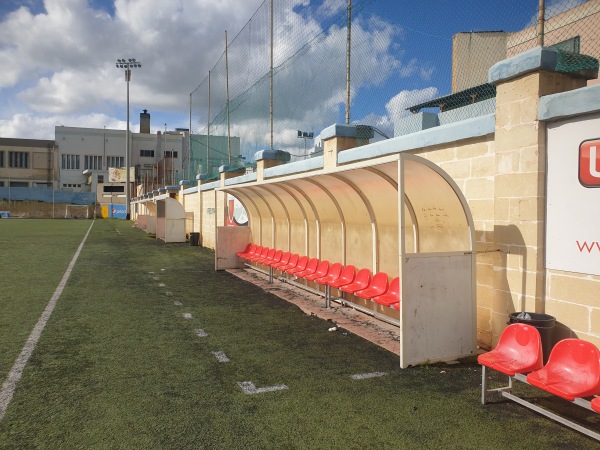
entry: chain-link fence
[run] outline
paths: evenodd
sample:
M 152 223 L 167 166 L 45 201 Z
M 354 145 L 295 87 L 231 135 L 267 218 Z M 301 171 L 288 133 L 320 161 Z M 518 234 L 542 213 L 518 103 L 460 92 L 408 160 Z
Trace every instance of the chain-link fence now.
M 215 178 L 219 165 L 226 164 L 235 167 L 251 163 L 256 151 L 271 148 L 290 151 L 293 161 L 322 153 L 319 132 L 335 123 L 361 124 L 366 137 L 375 140 L 411 133 L 426 128 L 495 112 L 495 87 L 487 83 L 488 70 L 495 63 L 542 44 L 558 49 L 560 70 L 583 72 L 597 69 L 600 55 L 600 0 L 558 0 L 545 2 L 537 0 L 475 0 L 404 2 L 393 0 L 325 0 L 321 1 L 287 0 L 266 0 L 238 34 L 228 42 L 220 59 L 190 96 L 192 130 L 190 170 L 191 175 L 202 173 Z

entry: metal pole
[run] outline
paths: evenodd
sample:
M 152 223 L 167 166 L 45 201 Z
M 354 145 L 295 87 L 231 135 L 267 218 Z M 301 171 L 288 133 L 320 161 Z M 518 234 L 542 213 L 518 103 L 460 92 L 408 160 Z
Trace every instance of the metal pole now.
M 273 4 L 273 0 L 271 0 L 270 3 L 270 150 L 273 150 L 273 137 L 274 133 L 273 120 L 273 76 L 274 54 L 274 33 Z
M 56 152 L 56 146 L 53 146 L 52 151 L 51 157 L 52 171 L 52 181 L 51 179 L 52 187 L 52 217 L 54 220 L 55 216 L 55 210 L 54 212 L 55 206 L 55 194 L 54 177 L 55 179 L 54 162 L 55 157 L 54 155 Z
M 129 144 L 130 122 L 130 108 L 129 83 L 131 75 L 131 70 L 128 66 L 125 71 L 126 75 L 127 93 L 127 119 L 126 142 L 126 153 L 125 157 L 126 167 L 126 220 L 130 220 L 130 173 L 129 167 L 130 163 L 129 156 Z
M 350 123 L 350 100 L 351 96 L 350 87 L 350 79 L 351 57 L 351 34 L 352 2 L 351 0 L 348 0 L 347 15 L 347 57 L 346 80 L 346 100 L 345 119 L 345 123 L 348 124 Z
M 538 18 L 537 43 L 538 46 L 544 46 L 544 36 L 545 14 L 545 0 L 539 0 L 538 14 Z
M 192 126 L 192 94 L 190 94 L 190 109 L 189 122 L 188 143 L 188 169 L 186 173 L 186 179 L 190 180 L 189 179 L 189 175 L 191 175 L 190 170 L 191 172 L 191 148 Z
M 208 77 L 208 125 L 207 129 L 206 148 L 206 173 L 208 174 L 211 167 L 210 164 L 209 154 L 210 146 L 210 129 L 211 119 L 210 115 L 211 105 L 211 73 L 209 70 Z
M 129 143 L 130 139 L 130 111 L 129 88 L 129 84 L 131 76 L 131 68 L 141 68 L 142 64 L 134 58 L 129 59 L 117 59 L 116 66 L 118 68 L 125 69 L 125 75 L 127 87 L 127 119 L 125 159 L 126 164 L 126 186 L 125 190 L 126 196 L 126 220 L 130 220 L 130 147 Z
M 225 31 L 225 51 L 226 73 L 226 90 L 227 112 L 227 135 L 228 163 L 231 163 L 230 126 L 230 108 L 229 85 L 228 60 L 228 50 L 227 31 Z

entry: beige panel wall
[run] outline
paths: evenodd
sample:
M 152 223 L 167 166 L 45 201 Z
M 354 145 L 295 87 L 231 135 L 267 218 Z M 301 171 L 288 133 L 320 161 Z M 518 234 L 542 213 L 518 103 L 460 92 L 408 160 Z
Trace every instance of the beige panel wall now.
M 467 199 L 474 220 L 476 243 L 476 276 L 477 314 L 477 331 L 479 344 L 483 346 L 492 346 L 491 326 L 493 314 L 493 291 L 494 268 L 495 262 L 498 258 L 497 248 L 494 243 L 494 183 L 495 165 L 494 136 L 490 135 L 481 138 L 469 140 L 442 146 L 432 147 L 415 153 L 437 164 L 452 177 Z
M 187 212 L 192 214 L 192 219 L 193 229 L 190 231 L 196 232 L 200 232 L 200 221 L 201 217 L 200 202 L 200 195 L 197 193 L 191 193 L 193 194 L 182 195 L 183 199 L 183 203 L 186 211 Z
M 207 248 L 214 249 L 216 236 L 215 223 L 216 206 L 215 201 L 215 192 L 211 190 L 212 191 L 206 191 L 199 193 L 202 197 L 202 216 L 201 221 L 202 225 L 201 238 L 202 246 Z
M 600 348 L 600 276 L 587 275 L 553 270 L 549 270 L 547 274 L 547 281 L 546 312 L 559 320 L 555 334 L 555 340 L 569 337 L 577 337 L 591 342 Z

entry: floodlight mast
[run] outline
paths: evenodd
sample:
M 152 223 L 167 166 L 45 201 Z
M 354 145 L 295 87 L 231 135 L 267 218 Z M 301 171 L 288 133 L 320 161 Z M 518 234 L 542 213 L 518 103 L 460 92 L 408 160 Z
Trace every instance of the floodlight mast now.
M 130 202 L 131 198 L 130 187 L 130 150 L 129 146 L 130 124 L 129 88 L 129 84 L 131 77 L 131 68 L 141 68 L 142 64 L 134 58 L 130 58 L 128 59 L 117 59 L 116 66 L 118 68 L 125 69 L 125 78 L 127 85 L 127 121 L 126 142 L 125 153 L 126 175 L 126 186 L 125 190 L 126 196 L 126 220 L 130 220 Z

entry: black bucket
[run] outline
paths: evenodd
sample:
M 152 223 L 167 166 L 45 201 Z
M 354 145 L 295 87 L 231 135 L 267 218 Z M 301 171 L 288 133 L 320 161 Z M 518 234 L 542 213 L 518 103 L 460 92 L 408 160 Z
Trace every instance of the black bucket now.
M 543 358 L 544 364 L 546 363 L 554 345 L 553 336 L 553 332 L 555 327 L 556 319 L 552 316 L 546 314 L 534 313 L 528 312 L 526 317 L 518 317 L 519 312 L 510 313 L 509 323 L 522 323 L 530 325 L 536 328 L 540 333 L 543 351 Z
M 199 233 L 197 232 L 191 232 L 189 236 L 190 245 L 193 246 L 199 246 Z

